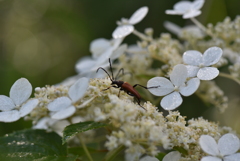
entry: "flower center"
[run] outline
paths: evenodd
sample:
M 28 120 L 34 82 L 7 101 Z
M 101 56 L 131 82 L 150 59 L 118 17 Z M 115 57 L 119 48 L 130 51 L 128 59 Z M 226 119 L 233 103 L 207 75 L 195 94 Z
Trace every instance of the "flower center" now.
M 174 91 L 179 92 L 179 88 L 180 87 L 176 86 L 174 87 Z
M 199 65 L 200 68 L 204 67 L 204 65 L 205 64 L 201 63 Z

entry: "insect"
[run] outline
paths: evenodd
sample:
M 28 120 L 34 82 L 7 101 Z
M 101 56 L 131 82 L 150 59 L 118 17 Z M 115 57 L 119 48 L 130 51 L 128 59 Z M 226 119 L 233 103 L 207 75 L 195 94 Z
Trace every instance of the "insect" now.
M 107 74 L 112 82 L 110 87 L 107 88 L 103 90 L 103 91 L 107 90 L 112 87 L 116 88 L 120 88 L 118 95 L 119 98 L 120 92 L 120 91 L 124 91 L 129 95 L 135 97 L 137 102 L 140 107 L 142 107 L 145 111 L 146 109 L 142 106 L 140 104 L 141 97 L 140 95 L 135 89 L 136 86 L 140 86 L 146 89 L 152 88 L 156 88 L 160 86 L 146 87 L 139 84 L 134 84 L 136 85 L 132 86 L 127 82 L 121 81 L 122 80 L 117 80 L 117 77 L 118 79 L 120 73 L 122 72 L 122 75 L 124 75 L 124 69 L 122 68 L 119 70 L 115 78 L 114 78 L 111 62 L 110 58 L 109 57 L 110 70 L 112 75 L 112 78 L 109 74 L 104 68 L 100 67 L 98 68 L 96 72 L 97 72 L 101 69 Z

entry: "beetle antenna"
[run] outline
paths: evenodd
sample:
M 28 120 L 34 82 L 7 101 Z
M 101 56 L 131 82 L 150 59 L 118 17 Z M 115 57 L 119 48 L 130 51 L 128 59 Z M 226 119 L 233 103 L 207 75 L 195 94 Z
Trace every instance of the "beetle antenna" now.
M 119 78 L 125 75 L 126 74 L 130 74 L 132 77 L 132 73 L 131 72 L 127 72 L 125 73 L 123 68 L 121 68 L 118 72 L 115 78 L 117 81 L 118 79 Z M 122 75 L 119 74 L 121 73 Z M 120 72 L 122 71 L 122 73 Z
M 113 72 L 111 62 L 110 57 L 109 59 L 110 68 L 112 75 L 112 79 L 115 80 L 114 75 L 113 77 Z
M 97 73 L 99 69 L 102 69 L 104 72 L 105 70 L 105 72 L 109 77 L 112 82 L 114 80 L 110 77 L 109 73 L 104 69 L 105 68 L 99 67 L 96 72 Z

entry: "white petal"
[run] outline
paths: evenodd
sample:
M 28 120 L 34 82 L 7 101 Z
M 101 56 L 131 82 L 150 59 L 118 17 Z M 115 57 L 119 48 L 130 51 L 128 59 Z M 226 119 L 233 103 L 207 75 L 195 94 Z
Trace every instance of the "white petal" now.
M 46 129 L 46 131 L 49 127 L 48 123 L 51 119 L 52 121 L 52 119 L 48 117 L 43 117 L 45 118 L 42 118 L 37 122 L 38 123 L 31 128 L 35 129 Z
M 72 101 L 67 97 L 60 97 L 58 98 L 57 98 L 52 102 L 49 103 L 47 107 L 49 109 L 47 110 L 54 111 L 59 111 L 66 108 L 71 105 Z
M 203 151 L 207 153 L 208 154 L 215 156 L 219 155 L 219 153 L 218 146 L 216 142 L 211 136 L 207 135 L 201 135 L 200 140 L 199 138 L 199 143 Z
M 61 136 L 63 136 L 63 132 L 65 127 L 71 124 L 70 123 L 68 120 L 60 120 L 56 121 L 52 126 L 51 124 L 51 129 L 55 132 Z
M 204 157 L 200 160 L 203 161 L 221 161 L 223 160 L 217 157 L 209 156 L 205 156 L 207 157 Z
M 166 110 L 173 110 L 182 104 L 182 99 L 181 95 L 177 92 L 174 92 L 164 97 L 163 98 L 161 101 L 160 105 Z
M 119 26 L 114 30 L 113 35 L 112 33 L 113 38 L 117 39 L 118 38 L 122 38 L 128 35 L 133 32 L 134 28 L 132 25 L 122 25 L 124 26 Z
M 16 121 L 20 119 L 20 115 L 19 111 L 15 110 L 10 111 L 0 112 L 0 122 L 12 122 Z
M 173 151 L 171 152 L 170 152 L 166 155 L 164 157 L 162 161 L 179 161 L 181 157 L 181 154 L 177 151 Z
M 85 101 L 80 105 L 75 108 L 79 108 L 77 109 L 83 108 L 90 103 L 90 102 L 96 98 L 97 97 L 93 97 Z
M 218 47 L 212 47 L 208 49 L 204 52 L 203 57 L 203 63 L 205 66 L 209 66 L 217 63 L 220 59 L 222 55 L 222 49 Z
M 219 139 L 218 144 L 218 148 L 219 150 L 222 155 L 229 155 L 237 152 L 240 146 L 239 144 L 239 140 L 238 137 L 230 133 L 224 135 Z M 240 158 L 239 159 L 240 161 Z
M 59 111 L 52 115 L 51 118 L 61 120 L 59 119 L 64 119 L 69 117 L 75 113 L 76 109 L 74 106 L 69 106 L 71 107 L 68 107 L 65 109 Z
M 196 0 L 192 3 L 191 8 L 192 9 L 198 10 L 201 9 L 204 4 L 205 0 Z
M 80 74 L 88 73 L 90 71 L 91 67 L 92 67 L 96 64 L 96 60 L 91 59 L 93 58 L 88 57 L 84 57 L 82 58 L 77 62 L 75 66 L 75 70 Z
M 97 67 L 97 68 L 101 66 L 102 66 L 102 64 L 108 63 L 108 59 L 109 59 L 113 52 L 113 48 L 111 47 L 112 48 L 108 48 L 96 61 L 94 65 L 96 67 L 92 67 L 91 70 L 96 70 L 93 68 Z
M 205 68 L 200 68 L 198 72 L 197 77 L 201 80 L 211 80 L 217 77 L 219 73 L 219 70 L 217 68 L 213 67 L 203 67 Z
M 174 10 L 184 13 L 187 12 L 190 8 L 192 4 L 192 2 L 186 1 L 181 1 L 177 3 L 174 5 Z
M 32 87 L 29 81 L 25 78 L 21 78 L 17 80 L 12 86 L 10 90 L 10 97 L 16 105 L 20 105 L 27 100 L 30 96 L 32 92 Z
M 183 12 L 182 12 L 175 10 L 166 10 L 165 12 L 166 14 L 175 15 L 181 15 L 185 13 Z
M 128 22 L 133 25 L 138 23 L 145 17 L 148 12 L 148 7 L 144 6 L 146 7 L 142 7 L 138 9 L 138 10 L 134 12 L 132 16 L 130 18 Z
M 113 45 L 112 46 L 113 50 L 117 49 L 122 42 L 123 40 L 123 38 L 120 38 L 116 39 L 112 39 L 112 43 Z
M 88 88 L 88 85 L 89 79 L 84 77 L 82 78 L 81 78 L 70 87 L 68 92 L 69 96 L 72 100 L 73 103 L 74 101 L 74 103 L 78 101 L 79 99 L 83 97 L 85 93 Z
M 111 56 L 110 57 L 111 61 L 115 60 L 116 59 L 126 51 L 127 47 L 127 46 L 128 45 L 124 44 L 122 45 L 114 51 L 113 52 Z
M 184 14 L 183 17 L 185 19 L 187 19 L 199 16 L 201 13 L 201 11 L 199 10 L 190 10 L 190 11 Z
M 170 75 L 170 79 L 174 85 L 180 87 L 182 85 L 183 85 L 186 80 L 188 74 L 187 69 L 185 66 L 186 65 L 180 64 L 179 64 L 175 66 L 174 67 L 171 74 Z
M 104 38 L 98 38 L 100 39 L 96 39 L 91 42 L 90 47 L 90 52 L 92 53 L 92 57 L 96 59 L 97 58 L 108 48 L 112 46 L 111 45 L 110 41 Z
M 4 95 L 0 95 L 0 110 L 3 111 L 9 111 L 15 108 L 15 105 L 13 101 L 8 97 Z
M 200 68 L 196 66 L 189 65 L 185 65 L 187 69 L 188 74 L 187 77 L 196 77 L 198 72 Z
M 189 96 L 193 94 L 198 88 L 200 84 L 200 80 L 197 78 L 193 78 L 191 79 L 187 82 L 186 86 L 182 87 L 180 87 L 180 93 L 184 96 Z
M 179 36 L 182 31 L 180 30 L 182 30 L 181 27 L 180 27 L 177 25 L 171 22 L 167 21 L 164 22 L 164 27 L 171 32 L 178 36 Z
M 167 79 L 163 77 L 155 77 L 151 79 L 147 82 L 147 86 L 148 88 L 150 87 L 154 87 L 161 86 L 157 88 L 153 88 L 147 89 L 154 95 L 159 96 L 163 96 L 172 92 L 174 88 L 173 84 Z
M 224 161 L 239 161 L 240 159 L 240 153 L 235 153 L 237 154 L 234 154 L 227 156 L 224 157 Z
M 188 50 L 190 51 L 186 51 L 183 55 L 183 62 L 186 64 L 190 65 L 197 66 L 201 63 L 202 63 L 202 54 L 200 52 L 193 50 Z
M 20 117 L 23 117 L 30 113 L 34 108 L 38 105 L 39 101 L 38 99 L 34 99 L 27 101 L 27 103 L 23 105 L 22 106 L 19 112 L 20 112 Z

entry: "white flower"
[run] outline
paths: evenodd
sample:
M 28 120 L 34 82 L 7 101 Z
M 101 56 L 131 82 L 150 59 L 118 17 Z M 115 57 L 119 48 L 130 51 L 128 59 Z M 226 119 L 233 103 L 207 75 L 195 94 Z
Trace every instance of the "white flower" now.
M 70 125 L 70 122 L 66 120 L 56 120 L 49 117 L 44 117 L 40 119 L 36 125 L 31 128 L 36 129 L 44 129 L 48 131 L 54 131 L 60 135 L 61 136 L 63 135 L 63 131 L 66 126 Z
M 201 161 L 239 161 L 240 159 L 240 153 L 236 153 L 239 149 L 240 147 L 239 138 L 232 134 L 229 133 L 224 135 L 219 139 L 218 144 L 216 142 L 211 136 L 207 135 L 202 135 L 199 140 L 199 143 L 203 151 L 210 155 L 212 156 L 206 156 L 201 159 Z
M 186 19 L 195 17 L 201 14 L 201 11 L 198 9 L 202 8 L 203 4 L 204 4 L 205 0 L 195 0 L 194 2 L 186 1 L 181 1 L 175 4 L 173 8 L 175 9 L 173 10 L 166 10 L 166 14 L 177 15 L 183 15 L 183 18 Z
M 37 105 L 39 101 L 37 100 L 39 99 L 34 99 L 28 100 L 32 92 L 32 87 L 30 83 L 27 79 L 23 78 L 20 78 L 13 84 L 10 90 L 10 97 L 8 97 L 4 95 L 0 95 L 0 110 L 3 112 L 0 112 L 0 121 L 5 122 L 11 122 L 16 121 L 22 117 L 23 117 L 30 113 Z
M 79 80 L 72 85 L 69 89 L 68 93 L 69 97 L 64 96 L 56 99 L 52 102 L 48 104 L 48 109 L 53 112 L 53 115 L 50 117 L 53 119 L 58 119 L 58 120 L 67 118 L 74 114 L 76 110 L 74 103 L 75 103 L 80 100 L 79 99 L 83 97 L 88 87 L 88 78 L 80 78 Z
M 194 93 L 197 89 L 199 87 L 200 81 L 198 78 L 193 78 L 189 80 L 186 83 L 187 75 L 187 69 L 183 64 L 179 64 L 175 66 L 174 67 L 172 72 L 170 75 L 170 81 L 167 79 L 163 77 L 155 77 L 149 80 L 147 84 L 147 88 L 148 87 L 160 86 L 157 88 L 152 88 L 148 89 L 151 93 L 157 96 L 162 96 L 166 95 L 161 101 L 160 105 L 166 110 L 172 110 L 176 108 L 181 105 L 182 101 L 182 97 L 181 97 L 180 93 L 184 96 L 188 96 Z
M 205 51 L 203 55 L 200 52 L 193 50 L 186 51 L 183 55 L 183 62 L 189 65 L 186 65 L 188 72 L 188 77 L 193 77 L 197 76 L 200 80 L 211 80 L 218 76 L 219 72 L 219 71 L 217 68 L 213 67 L 209 67 L 209 66 L 217 63 L 220 59 L 222 55 L 222 49 L 218 47 L 211 47 Z
M 171 22 L 167 21 L 165 22 L 164 23 L 164 27 L 171 32 L 181 38 L 183 38 L 186 34 L 187 32 L 187 34 L 192 36 L 192 37 L 200 39 L 204 38 L 205 35 L 200 28 L 194 25 L 186 26 L 182 28 L 179 26 Z
M 122 41 L 122 39 L 117 39 L 110 41 L 105 40 L 107 39 L 97 39 L 92 42 L 90 46 L 90 49 L 92 53 L 92 57 L 85 57 L 79 60 L 76 65 L 75 67 L 77 72 L 82 76 L 89 77 L 87 78 L 96 77 L 96 71 L 99 67 L 103 67 L 104 68 L 108 66 L 108 59 L 110 58 L 112 61 L 116 59 L 122 54 L 123 54 L 127 47 L 128 46 L 124 44 L 119 47 L 119 46 Z
M 164 156 L 163 161 L 179 161 L 181 157 L 181 154 L 177 151 L 173 151 L 171 152 L 170 152 L 166 155 Z
M 145 6 L 140 8 L 136 11 L 133 14 L 129 19 L 122 18 L 122 20 L 116 23 L 119 25 L 114 31 L 112 35 L 113 37 L 113 38 L 117 39 L 118 38 L 122 38 L 128 35 L 134 31 L 134 26 L 132 26 L 138 23 L 145 17 L 148 12 L 148 7 Z

